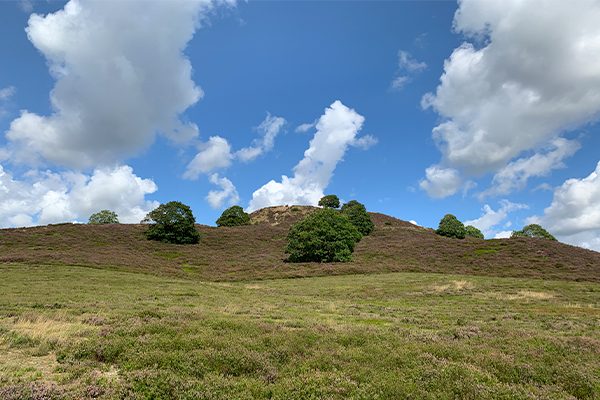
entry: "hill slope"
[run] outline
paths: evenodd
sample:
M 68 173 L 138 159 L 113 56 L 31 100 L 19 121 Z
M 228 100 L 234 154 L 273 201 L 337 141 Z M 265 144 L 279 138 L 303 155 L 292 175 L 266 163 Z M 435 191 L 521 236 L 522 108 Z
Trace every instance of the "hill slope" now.
M 367 273 L 404 271 L 542 278 L 600 282 L 600 253 L 555 242 L 522 238 L 518 239 L 478 240 L 474 239 L 458 240 L 438 236 L 433 231 L 381 214 L 371 213 L 377 229 L 359 243 L 352 263 L 322 264 L 286 264 L 284 251 L 287 231 L 292 223 L 313 210 L 309 207 L 268 207 L 251 214 L 253 225 L 240 227 L 216 227 L 198 226 L 203 238 L 199 245 L 173 245 L 145 240 L 143 233 L 146 227 L 142 225 L 87 225 L 65 224 L 29 228 L 0 230 L 0 263 L 45 264 L 63 264 L 165 274 L 212 280 L 232 280 L 311 276 L 329 274 Z

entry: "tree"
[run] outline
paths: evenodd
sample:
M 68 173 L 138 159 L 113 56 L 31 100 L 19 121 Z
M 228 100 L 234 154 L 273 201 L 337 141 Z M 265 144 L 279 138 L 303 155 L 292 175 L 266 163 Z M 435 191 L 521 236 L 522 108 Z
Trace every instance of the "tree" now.
M 438 228 L 436 231 L 437 234 L 444 236 L 462 239 L 465 237 L 466 233 L 463 223 L 458 220 L 454 215 L 450 214 L 446 214 L 441 220 Z
M 465 227 L 465 236 L 467 237 L 471 237 L 479 239 L 484 239 L 484 236 L 482 232 L 477 228 L 473 226 L 469 225 Z
M 151 224 L 145 234 L 148 239 L 171 243 L 182 244 L 194 244 L 199 242 L 200 236 L 195 226 L 195 219 L 189 206 L 180 202 L 172 201 L 165 204 L 162 204 L 157 208 L 149 213 L 142 222 Z
M 374 224 L 371 219 L 364 205 L 355 200 L 349 202 L 344 204 L 341 209 L 342 214 L 346 215 L 362 235 L 365 236 L 369 235 L 374 229 Z
M 325 208 L 312 213 L 292 226 L 288 234 L 288 244 L 285 251 L 289 256 L 288 260 L 292 262 L 342 262 L 351 260 L 355 244 L 362 238 L 360 233 L 347 216 L 335 210 Z
M 511 238 L 520 237 L 525 237 L 543 239 L 551 240 L 556 241 L 557 239 L 551 234 L 541 226 L 537 224 L 532 224 L 525 226 L 522 230 L 518 231 L 513 231 Z
M 216 223 L 218 227 L 225 226 L 233 226 L 250 225 L 250 219 L 249 215 L 241 207 L 236 205 L 229 208 L 224 211 L 221 216 L 217 219 Z
M 330 194 L 332 195 L 327 195 L 321 198 L 319 202 L 318 203 L 319 206 L 326 208 L 332 208 L 336 209 L 340 207 L 340 201 L 337 195 Z
M 118 224 L 119 222 L 117 214 L 115 212 L 108 210 L 102 210 L 91 215 L 89 219 L 88 224 Z

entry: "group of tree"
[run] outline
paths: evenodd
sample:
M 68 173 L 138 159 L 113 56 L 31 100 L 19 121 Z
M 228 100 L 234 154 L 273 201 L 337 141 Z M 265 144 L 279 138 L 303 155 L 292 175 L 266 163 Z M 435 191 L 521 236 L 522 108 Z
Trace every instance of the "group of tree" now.
M 290 228 L 287 238 L 286 253 L 290 262 L 341 262 L 351 260 L 355 245 L 365 236 L 369 235 L 374 230 L 374 224 L 364 205 L 354 199 L 340 206 L 341 203 L 337 195 L 325 195 L 318 203 L 321 208 L 311 213 Z M 189 206 L 177 201 L 172 201 L 161 205 L 149 213 L 141 222 L 148 225 L 145 235 L 148 239 L 177 244 L 194 244 L 199 242 L 200 235 L 195 225 L 195 218 Z M 477 228 L 470 225 L 466 226 L 452 214 L 446 214 L 440 221 L 436 233 L 443 236 L 460 239 L 467 237 L 484 239 L 483 233 Z M 215 223 L 220 227 L 229 227 L 250 225 L 250 216 L 241 207 L 236 205 L 225 210 Z M 511 238 L 522 237 L 555 240 L 557 239 L 538 224 L 529 224 L 521 230 L 513 231 Z M 119 224 L 119 219 L 115 212 L 108 210 L 102 210 L 91 215 L 88 224 Z
M 365 236 L 370 234 L 374 230 L 374 225 L 364 205 L 354 200 L 344 204 L 339 211 L 340 201 L 336 195 L 326 195 L 319 201 L 319 205 L 323 208 L 313 212 L 292 226 L 287 236 L 288 242 L 285 251 L 290 262 L 341 262 L 350 261 L 356 244 Z
M 469 225 L 466 226 L 452 214 L 446 214 L 440 221 L 438 228 L 436 231 L 437 234 L 448 237 L 462 239 L 469 237 L 480 239 L 484 239 L 483 233 L 476 227 Z M 526 226 L 521 230 L 512 232 L 511 238 L 522 237 L 553 240 L 556 241 L 556 238 L 538 224 L 531 224 Z

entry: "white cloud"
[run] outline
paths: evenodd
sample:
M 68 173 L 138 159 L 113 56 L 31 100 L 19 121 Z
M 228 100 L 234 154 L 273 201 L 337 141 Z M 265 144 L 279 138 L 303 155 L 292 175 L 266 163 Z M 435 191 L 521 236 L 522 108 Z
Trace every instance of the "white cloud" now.
M 423 62 L 420 62 L 415 59 L 406 51 L 400 50 L 398 53 L 398 75 L 393 80 L 391 86 L 393 90 L 399 90 L 403 88 L 411 79 L 412 75 L 421 71 L 427 68 L 427 64 Z
M 422 226 L 420 225 L 414 220 L 410 220 L 409 222 L 414 225 L 418 226 Z
M 180 115 L 202 97 L 203 93 L 191 79 L 192 67 L 183 51 L 203 18 L 215 3 L 208 0 L 178 2 L 175 8 L 170 2 L 158 1 L 147 2 L 125 1 L 85 1 L 71 0 L 61 10 L 45 16 L 32 14 L 26 30 L 30 41 L 46 58 L 50 71 L 56 82 L 50 96 L 53 113 L 46 116 L 25 111 L 13 121 L 6 135 L 15 162 L 30 163 L 44 161 L 77 168 L 110 163 L 140 151 L 152 142 L 157 132 L 177 142 L 185 141 L 198 135 L 197 125 L 181 120 Z
M 442 153 L 442 164 L 468 175 L 475 175 L 497 170 L 525 151 L 545 146 L 558 135 L 596 119 L 600 111 L 600 23 L 600 2 L 593 0 L 566 2 L 549 0 L 533 1 L 505 0 L 461 0 L 454 21 L 454 30 L 474 39 L 475 44 L 465 43 L 456 48 L 444 65 L 444 72 L 435 94 L 425 95 L 422 102 L 424 107 L 433 107 L 445 120 L 433 129 L 433 136 Z
M 435 165 L 426 168 L 426 177 L 422 180 L 419 183 L 420 188 L 426 191 L 429 196 L 435 198 L 443 198 L 454 194 L 459 190 L 463 183 L 459 173 L 457 170 L 450 168 L 445 168 Z
M 286 123 L 285 118 L 274 116 L 268 113 L 266 117 L 256 129 L 262 136 L 261 138 L 253 142 L 252 146 L 244 148 L 236 152 L 236 157 L 244 162 L 248 162 L 273 149 L 275 139 Z
M 32 170 L 21 179 L 16 179 L 0 165 L 0 227 L 23 226 L 63 222 L 86 222 L 91 214 L 102 209 L 110 209 L 117 213 L 121 222 L 128 223 L 137 223 L 150 211 L 158 205 L 158 203 L 146 200 L 145 196 L 156 191 L 157 187 L 151 179 L 143 179 L 135 175 L 131 167 L 123 166 L 95 169 L 91 175 L 70 172 L 58 173 Z
M 193 160 L 189 163 L 183 176 L 186 179 L 197 179 L 201 173 L 208 173 L 214 170 L 225 168 L 231 165 L 232 157 L 231 148 L 227 140 L 219 136 L 211 136 L 207 142 L 200 145 L 200 150 L 196 155 Z
M 378 143 L 378 139 L 372 135 L 365 135 L 356 139 L 350 144 L 354 147 L 364 150 L 366 150 L 370 148 Z
M 507 200 L 500 200 L 501 207 L 494 211 L 487 203 L 483 208 L 483 215 L 476 219 L 467 221 L 464 222 L 465 226 L 468 225 L 474 226 L 482 231 L 486 237 L 495 237 L 496 233 L 493 228 L 503 223 L 511 212 L 528 208 L 528 206 L 524 204 L 513 203 Z
M 217 209 L 222 208 L 225 203 L 227 203 L 232 206 L 239 202 L 239 195 L 233 183 L 225 177 L 220 177 L 217 173 L 210 175 L 209 179 L 211 183 L 219 186 L 221 190 L 210 190 L 206 198 L 211 207 Z
M 552 203 L 544 211 L 544 215 L 531 217 L 527 222 L 540 224 L 562 241 L 573 244 L 594 249 L 600 251 L 600 161 L 593 172 L 583 179 L 568 179 L 559 187 L 555 189 Z
M 5 101 L 9 99 L 16 93 L 16 88 L 15 90 L 14 86 L 11 86 L 7 87 L 0 89 L 0 101 Z
M 337 165 L 342 159 L 347 149 L 354 141 L 364 122 L 364 117 L 344 105 L 338 100 L 328 107 L 315 126 L 317 131 L 304 154 L 304 158 L 294 167 L 294 177 L 282 176 L 281 183 L 272 180 L 254 192 L 248 208 L 250 211 L 269 206 L 288 204 L 301 204 L 316 205 L 323 195 L 323 191 L 327 187 Z
M 562 138 L 557 138 L 552 141 L 550 149 L 544 153 L 537 153 L 530 157 L 521 158 L 510 163 L 498 171 L 494 176 L 492 186 L 484 192 L 480 193 L 479 197 L 484 198 L 488 196 L 505 195 L 510 193 L 514 190 L 523 189 L 526 185 L 529 178 L 536 177 L 546 176 L 554 169 L 564 168 L 563 160 L 573 155 L 580 147 L 579 142 Z
M 314 128 L 316 123 L 317 122 L 312 122 L 314 123 L 304 123 L 300 125 L 295 128 L 295 132 L 301 133 L 305 133 Z
M 27 13 L 31 13 L 33 10 L 33 1 L 31 0 L 19 0 L 18 2 L 19 6 L 23 12 Z
M 496 239 L 503 239 L 510 238 L 512 234 L 512 231 L 500 231 L 495 234 L 493 238 Z

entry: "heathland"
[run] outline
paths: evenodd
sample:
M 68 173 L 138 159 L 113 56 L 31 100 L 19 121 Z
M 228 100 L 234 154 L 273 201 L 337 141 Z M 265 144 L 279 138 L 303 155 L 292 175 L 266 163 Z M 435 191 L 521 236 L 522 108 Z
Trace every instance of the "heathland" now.
M 250 398 L 309 399 L 485 398 L 600 399 L 600 254 L 552 241 L 522 238 L 490 240 L 444 238 L 430 230 L 380 214 L 371 214 L 377 228 L 359 242 L 350 263 L 285 263 L 285 237 L 291 223 L 312 210 L 305 207 L 281 207 L 262 210 L 252 215 L 252 225 L 237 227 L 198 227 L 202 238 L 198 245 L 175 245 L 145 240 L 143 225 L 83 225 L 67 224 L 21 229 L 0 230 L 0 399 L 122 398 L 141 399 L 225 399 Z

